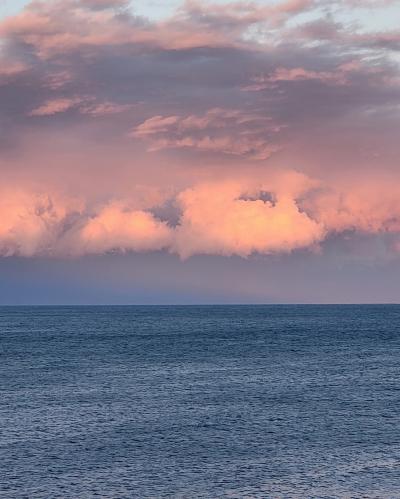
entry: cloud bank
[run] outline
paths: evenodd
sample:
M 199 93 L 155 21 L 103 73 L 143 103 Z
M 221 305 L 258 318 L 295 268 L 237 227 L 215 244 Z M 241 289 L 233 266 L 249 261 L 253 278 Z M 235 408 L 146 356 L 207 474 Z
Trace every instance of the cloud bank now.
M 357 231 L 370 234 L 390 233 L 395 235 L 400 233 L 399 187 L 377 181 L 372 191 L 370 185 L 362 185 L 356 190 L 338 192 L 297 172 L 287 170 L 261 182 L 243 179 L 202 183 L 179 192 L 169 203 L 175 203 L 179 219 L 175 223 L 165 210 L 163 218 L 159 214 L 159 205 L 145 211 L 131 208 L 128 200 L 101 205 L 94 213 L 93 208 L 75 199 L 52 199 L 44 195 L 22 192 L 2 193 L 0 208 L 4 216 L 0 225 L 0 252 L 2 256 L 75 256 L 110 252 L 145 251 L 165 250 L 177 254 L 184 259 L 196 254 L 238 255 L 244 257 L 254 254 L 288 253 L 301 248 L 319 252 L 321 244 L 332 235 Z

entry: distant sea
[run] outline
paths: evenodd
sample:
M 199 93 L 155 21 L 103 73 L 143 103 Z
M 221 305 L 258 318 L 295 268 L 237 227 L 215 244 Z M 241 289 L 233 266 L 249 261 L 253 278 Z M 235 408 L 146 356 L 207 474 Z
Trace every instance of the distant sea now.
M 400 498 L 400 306 L 196 306 L 0 307 L 0 498 L 250 498 Z

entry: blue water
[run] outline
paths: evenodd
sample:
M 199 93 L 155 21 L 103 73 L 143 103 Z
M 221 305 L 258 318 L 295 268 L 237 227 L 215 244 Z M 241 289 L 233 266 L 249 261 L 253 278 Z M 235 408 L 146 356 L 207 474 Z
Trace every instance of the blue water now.
M 8 498 L 313 498 L 400 498 L 400 306 L 213 306 L 159 307 L 0 307 L 0 469 L 0 497 Z

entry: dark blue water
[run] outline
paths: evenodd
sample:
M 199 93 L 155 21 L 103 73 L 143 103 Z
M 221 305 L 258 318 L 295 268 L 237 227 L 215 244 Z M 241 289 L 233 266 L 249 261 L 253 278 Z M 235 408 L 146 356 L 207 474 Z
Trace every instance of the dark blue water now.
M 78 307 L 0 308 L 0 396 L 0 496 L 6 498 L 176 498 L 400 498 L 400 306 L 243 306 L 188 307 Z

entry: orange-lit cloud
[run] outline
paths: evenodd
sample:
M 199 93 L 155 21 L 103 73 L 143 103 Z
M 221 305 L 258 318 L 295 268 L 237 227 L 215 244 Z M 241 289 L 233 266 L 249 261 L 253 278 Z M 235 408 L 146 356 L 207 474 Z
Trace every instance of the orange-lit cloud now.
M 175 249 L 183 258 L 197 253 L 248 256 L 254 253 L 290 252 L 296 249 L 312 246 L 324 238 L 324 227 L 299 209 L 295 198 L 289 193 L 282 192 L 274 193 L 274 200 L 250 199 L 243 198 L 248 187 L 234 182 L 199 186 L 181 193 L 179 197 L 179 202 L 182 208 L 181 224 L 177 227 Z
M 164 249 L 170 245 L 172 231 L 165 222 L 158 220 L 150 213 L 138 210 L 130 210 L 116 204 L 110 204 L 105 207 L 96 215 L 88 220 L 79 232 L 79 239 L 76 243 L 76 248 L 78 252 L 87 253 L 103 253 L 109 251 L 135 251 L 158 250 Z
M 1 199 L 0 251 L 3 256 L 19 255 L 28 257 L 36 255 L 61 256 L 114 252 L 167 250 L 185 258 L 195 254 L 239 255 L 246 258 L 252 254 L 288 253 L 300 249 L 314 250 L 330 235 L 352 232 L 378 234 L 382 232 L 395 234 L 400 231 L 399 188 L 386 182 L 350 186 L 344 191 L 335 191 L 312 179 L 293 171 L 286 171 L 260 180 L 240 178 L 233 180 L 222 180 L 194 185 L 176 194 L 174 202 L 178 207 L 178 218 L 177 222 L 159 218 L 155 209 L 132 209 L 126 203 L 113 201 L 97 207 L 85 205 L 77 200 L 28 192 L 3 192 Z
M 2 189 L 0 193 L 0 256 L 7 256 L 17 255 L 27 257 L 56 253 L 58 245 L 64 230 L 64 225 L 70 217 L 80 212 L 81 206 L 77 200 L 67 199 L 53 194 L 51 197 L 44 193 L 26 191 L 18 189 L 8 190 Z

